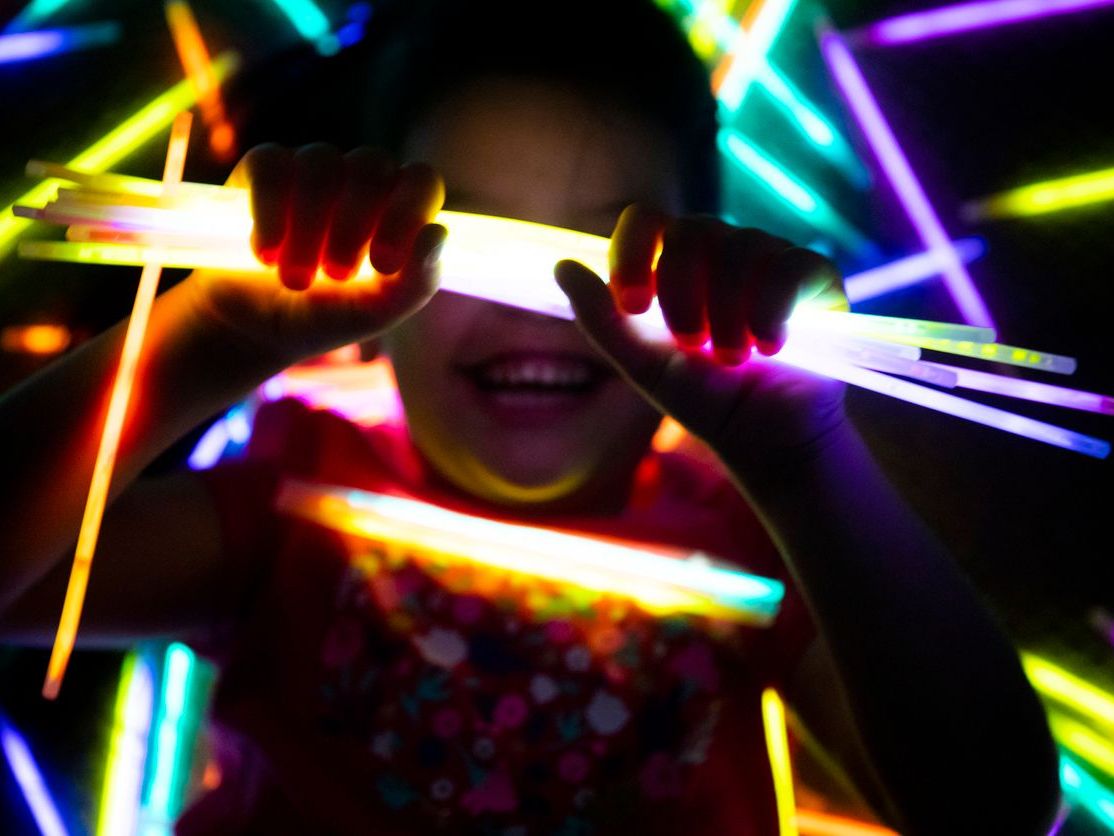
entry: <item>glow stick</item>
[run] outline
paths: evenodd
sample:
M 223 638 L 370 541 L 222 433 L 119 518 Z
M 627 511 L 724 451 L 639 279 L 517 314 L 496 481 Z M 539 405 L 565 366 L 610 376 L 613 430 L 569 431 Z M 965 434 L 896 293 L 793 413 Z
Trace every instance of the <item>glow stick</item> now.
M 283 12 L 301 36 L 313 44 L 322 55 L 334 55 L 339 49 L 340 45 L 335 36 L 331 34 L 329 21 L 320 8 L 311 0 L 273 0 L 274 4 Z
M 171 124 L 176 115 L 195 104 L 196 95 L 189 81 L 182 81 L 150 102 L 107 134 L 74 157 L 67 165 L 93 172 L 103 171 L 115 165 Z M 0 210 L 0 256 L 4 255 L 11 244 L 30 223 L 26 219 L 10 217 L 11 207 L 16 204 L 38 204 L 49 200 L 60 183 L 55 180 L 46 180 Z M 232 71 L 236 62 L 231 55 L 225 54 L 216 59 L 213 70 L 221 80 Z
M 1065 797 L 1073 804 L 1083 808 L 1099 822 L 1114 831 L 1114 794 L 1093 777 L 1071 758 L 1061 752 L 1060 763 L 1060 772 L 1061 784 Z
M 0 35 L 0 64 L 10 63 L 47 57 L 58 54 L 110 44 L 119 40 L 122 31 L 118 23 L 106 22 L 66 28 Z
M 916 345 L 916 340 L 944 340 L 982 342 L 995 339 L 997 333 L 991 328 L 932 321 L 865 314 L 836 312 L 806 308 L 794 312 L 790 322 L 790 328 L 797 326 L 903 341 Z
M 954 339 L 894 334 L 890 339 L 915 345 L 936 351 L 971 357 L 1004 364 L 1036 369 L 1059 374 L 1072 374 L 1076 369 L 1076 360 L 1071 357 L 1032 350 L 1015 346 L 986 342 L 973 341 L 969 339 Z
M 168 25 L 180 59 L 187 76 L 196 88 L 199 107 L 204 121 L 209 131 L 210 147 L 218 159 L 228 161 L 235 150 L 235 131 L 226 118 L 218 83 L 209 53 L 191 8 L 186 0 L 166 0 L 165 11 Z
M 98 836 L 113 836 L 136 833 L 136 816 L 141 794 L 152 710 L 154 679 L 149 663 L 136 652 L 130 652 L 124 661 L 118 686 L 104 782 L 102 790 L 97 829 Z
M 992 218 L 1025 217 L 1054 212 L 1086 205 L 1114 200 L 1114 167 L 1103 170 L 1037 183 L 1005 192 L 968 204 L 964 209 L 965 216 L 972 220 Z
M 802 351 L 787 344 L 774 358 L 758 358 L 758 362 L 769 361 L 783 362 L 880 393 L 1001 430 L 1097 458 L 1107 458 L 1111 446 L 1105 441 L 1026 417 L 964 399 L 832 359 L 817 352 Z
M 885 827 L 817 811 L 798 809 L 796 813 L 797 827 L 802 836 L 900 836 L 897 832 Z
M 907 288 L 938 275 L 945 265 L 937 253 L 930 251 L 910 256 L 844 277 L 844 287 L 848 300 L 853 305 L 895 291 Z M 965 264 L 983 256 L 986 246 L 978 239 L 969 238 L 952 242 L 955 253 Z
M 128 324 L 120 363 L 113 385 L 108 412 L 96 457 L 91 485 L 79 533 L 75 556 L 61 616 L 43 688 L 43 696 L 51 700 L 57 696 L 75 641 L 92 561 L 95 550 L 121 435 L 148 320 L 155 296 L 162 267 L 157 263 L 148 263 L 143 268 L 132 313 Z M 164 180 L 168 189 L 181 180 L 192 118 L 188 111 L 180 114 L 174 120 L 164 171 Z
M 1058 711 L 1048 711 L 1048 719 L 1051 733 L 1060 745 L 1087 762 L 1093 767 L 1100 770 L 1110 778 L 1114 778 L 1114 746 L 1109 735 L 1101 736 L 1087 726 Z
M 13 18 L 3 30 L 4 34 L 23 32 L 37 27 L 71 0 L 32 0 L 26 7 Z
M 183 744 L 186 738 L 186 717 L 189 706 L 188 700 L 195 666 L 194 653 L 183 644 L 175 643 L 166 648 L 159 708 L 154 727 L 154 748 L 151 758 L 153 771 L 142 806 L 144 821 L 161 828 L 170 828 L 180 812 L 185 779 L 188 773 L 190 753 Z
M 854 39 L 873 44 L 892 45 L 920 41 L 979 30 L 1112 5 L 1114 0 L 981 0 L 897 16 L 877 22 L 852 35 Z
M 62 325 L 41 323 L 21 326 L 9 326 L 0 330 L 0 346 L 4 351 L 46 355 L 59 353 L 67 348 L 70 343 L 72 335 L 67 327 Z
M 202 436 L 187 459 L 188 466 L 194 470 L 205 470 L 215 465 L 223 453 L 229 441 L 227 426 L 222 418 L 215 422 Z
M 8 764 L 40 832 L 45 836 L 67 836 L 68 832 L 46 785 L 45 781 L 23 736 L 4 718 L 0 716 L 0 746 L 3 750 Z
M 816 193 L 801 183 L 736 131 L 728 128 L 720 129 L 718 140 L 720 149 L 736 166 L 756 177 L 796 213 L 810 224 L 832 236 L 851 252 L 860 253 L 871 253 L 876 247 L 867 237 L 847 221 Z
M 779 828 L 779 836 L 794 836 L 798 834 L 792 770 L 790 759 L 784 707 L 778 693 L 773 688 L 764 688 L 761 699 L 763 721 L 767 750 L 775 791 Z
M 946 287 L 958 307 L 964 321 L 974 325 L 992 326 L 993 321 L 971 278 L 953 249 L 950 240 L 879 107 L 852 55 L 843 41 L 834 31 L 827 29 L 820 33 L 821 50 L 830 71 L 900 202 L 926 249 L 937 254 L 943 263 L 942 273 Z
M 714 72 L 712 79 L 713 87 L 719 101 L 730 111 L 739 110 L 759 68 L 766 63 L 770 50 L 783 29 L 797 0 L 756 0 L 748 8 L 733 43 Z
M 1098 723 L 1114 729 L 1114 696 L 1043 658 L 1031 653 L 1021 653 L 1021 659 L 1025 672 L 1034 688 L 1043 696 L 1053 700 Z
M 926 365 L 953 372 L 956 376 L 956 387 L 992 393 L 1025 400 L 1108 415 L 1114 415 L 1114 397 L 1031 381 L 991 374 L 974 370 L 936 363 L 926 363 Z
M 474 517 L 417 501 L 340 487 L 320 486 L 288 480 L 280 491 L 277 503 L 279 509 L 339 530 L 482 566 L 561 582 L 597 592 L 633 598 L 652 613 L 689 612 L 761 625 L 769 624 L 776 615 L 784 592 L 784 584 L 713 563 L 700 553 L 626 545 L 565 532 Z

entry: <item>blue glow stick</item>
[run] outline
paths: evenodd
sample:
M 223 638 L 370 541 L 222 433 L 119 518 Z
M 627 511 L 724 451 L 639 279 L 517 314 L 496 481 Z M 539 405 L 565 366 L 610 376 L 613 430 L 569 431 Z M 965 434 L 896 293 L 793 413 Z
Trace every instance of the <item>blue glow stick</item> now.
M 110 44 L 119 40 L 122 31 L 118 23 L 106 22 L 60 29 L 44 30 L 0 35 L 0 64 L 30 60 L 47 57 L 61 53 Z

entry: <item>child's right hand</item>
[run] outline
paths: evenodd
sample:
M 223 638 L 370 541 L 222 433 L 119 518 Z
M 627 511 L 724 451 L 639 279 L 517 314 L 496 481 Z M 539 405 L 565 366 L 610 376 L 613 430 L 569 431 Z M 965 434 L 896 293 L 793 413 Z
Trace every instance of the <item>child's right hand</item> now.
M 234 170 L 227 184 L 250 189 L 254 226 L 251 245 L 262 262 L 277 266 L 277 276 L 233 275 L 198 270 L 191 279 L 201 316 L 288 364 L 380 334 L 419 309 L 437 289 L 437 259 L 447 231 L 432 221 L 445 201 L 443 180 L 429 165 L 415 164 L 399 167 L 378 150 L 362 147 L 345 154 L 330 146 L 318 143 L 294 150 L 271 144 L 251 148 Z M 377 273 L 373 281 L 351 279 L 365 257 Z M 320 266 L 326 278 L 315 278 Z

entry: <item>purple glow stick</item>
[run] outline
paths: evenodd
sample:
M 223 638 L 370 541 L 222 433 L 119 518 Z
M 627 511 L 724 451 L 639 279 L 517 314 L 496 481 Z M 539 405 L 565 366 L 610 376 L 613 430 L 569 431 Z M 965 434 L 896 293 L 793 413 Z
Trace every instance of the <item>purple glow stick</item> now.
M 938 255 L 945 283 L 965 322 L 972 325 L 993 327 L 992 318 L 953 246 L 883 115 L 861 72 L 842 38 L 828 27 L 819 32 L 821 49 L 828 67 L 887 178 L 926 249 Z
M 930 251 L 909 256 L 845 277 L 844 286 L 849 302 L 853 304 L 914 285 L 938 275 L 944 265 L 937 253 Z M 986 248 L 980 239 L 969 238 L 954 242 L 955 253 L 966 263 L 981 257 Z
M 4 719 L 0 718 L 0 743 L 9 765 L 39 829 L 45 836 L 67 836 L 67 831 L 46 786 L 45 782 L 22 735 Z
M 850 36 L 853 41 L 881 45 L 891 45 L 914 42 L 1032 20 L 1057 15 L 1114 5 L 1114 0 L 982 0 L 897 16 L 874 23 Z
M 1106 395 L 1078 390 L 942 364 L 923 361 L 926 365 L 956 373 L 956 387 L 996 394 L 1036 402 L 1114 416 L 1114 397 Z

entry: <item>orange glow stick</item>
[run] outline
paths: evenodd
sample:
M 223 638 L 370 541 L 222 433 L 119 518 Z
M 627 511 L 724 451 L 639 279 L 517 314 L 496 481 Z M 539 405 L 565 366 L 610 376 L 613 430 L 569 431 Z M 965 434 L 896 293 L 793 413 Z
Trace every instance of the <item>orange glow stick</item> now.
M 143 267 L 135 302 L 126 333 L 120 364 L 114 382 L 107 416 L 94 466 L 93 475 L 79 534 L 72 570 L 42 692 L 45 698 L 54 699 L 57 695 L 74 645 L 96 544 L 142 344 L 162 269 L 160 264 L 150 263 Z M 192 117 L 187 111 L 178 115 L 173 124 L 163 176 L 164 189 L 172 190 L 182 179 Z
M 186 0 L 166 0 L 165 11 L 168 25 L 182 65 L 195 90 L 202 117 L 209 131 L 209 145 L 219 160 L 228 161 L 235 150 L 235 131 L 226 117 L 219 89 L 219 84 L 210 56 L 191 8 Z
M 65 325 L 44 323 L 18 326 L 7 326 L 0 331 L 0 345 L 5 351 L 44 355 L 60 353 L 71 343 L 71 333 Z
M 798 809 L 796 813 L 797 826 L 801 836 L 900 836 L 897 832 L 883 826 L 867 823 L 816 811 Z

